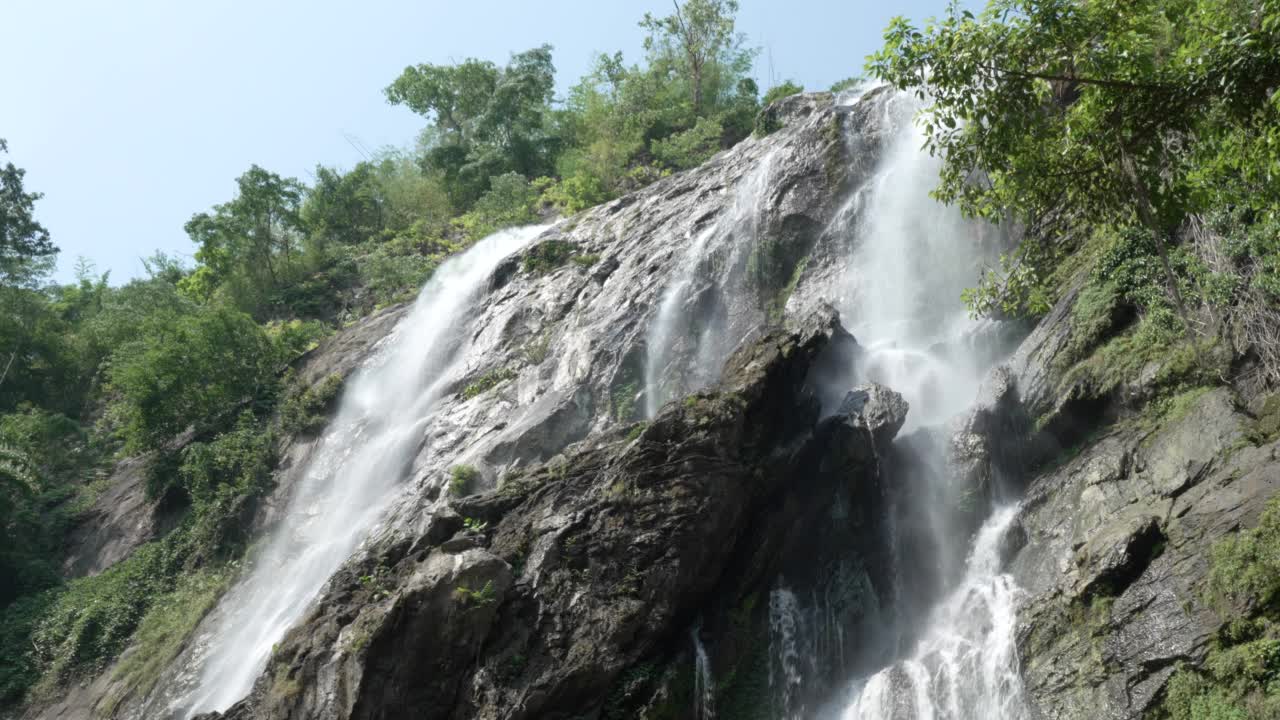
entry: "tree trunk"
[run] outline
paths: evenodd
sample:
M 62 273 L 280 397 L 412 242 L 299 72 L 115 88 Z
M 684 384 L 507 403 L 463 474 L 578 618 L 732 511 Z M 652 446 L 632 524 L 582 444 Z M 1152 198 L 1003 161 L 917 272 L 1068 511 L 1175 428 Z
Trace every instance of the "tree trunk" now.
M 701 63 L 694 66 L 693 73 L 693 107 L 695 118 L 701 115 L 703 99 L 702 76 L 702 68 Z

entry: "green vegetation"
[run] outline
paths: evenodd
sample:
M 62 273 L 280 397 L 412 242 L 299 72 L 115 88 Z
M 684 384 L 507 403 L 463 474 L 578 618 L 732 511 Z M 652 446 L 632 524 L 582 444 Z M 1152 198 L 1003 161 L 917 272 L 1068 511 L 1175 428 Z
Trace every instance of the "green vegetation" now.
M 1274 393 L 1266 399 L 1256 420 L 1247 433 L 1248 440 L 1258 446 L 1275 440 L 1280 437 L 1280 393 Z
M 323 427 L 329 411 L 340 392 L 344 382 L 343 376 L 334 372 L 312 387 L 302 388 L 286 381 L 287 394 L 281 405 L 281 420 L 283 428 L 288 432 L 297 433 L 313 433 Z
M 463 389 L 462 394 L 464 399 L 471 399 L 487 392 L 507 381 L 517 377 L 517 372 L 510 368 L 499 368 L 482 375 Z
M 1280 4 L 1274 0 L 1081 1 L 1077 0 L 992 0 L 979 16 L 953 5 L 944 16 L 919 29 L 900 17 L 886 31 L 886 45 L 868 63 L 874 75 L 933 100 L 922 116 L 927 148 L 945 159 L 936 196 L 970 214 L 999 222 L 1014 219 L 1023 227 L 1020 243 L 965 296 L 977 314 L 1041 315 L 1072 286 L 1079 263 L 1098 263 L 1073 319 L 1072 353 L 1080 358 L 1118 328 L 1107 327 L 1126 315 L 1139 317 L 1138 339 L 1125 350 L 1144 350 L 1153 335 L 1166 346 L 1218 337 L 1256 349 L 1269 382 L 1280 381 L 1279 314 L 1275 311 L 1280 265 L 1276 228 L 1280 215 L 1280 95 Z
M 460 603 L 480 606 L 489 605 L 496 601 L 496 591 L 493 585 L 492 581 L 486 581 L 482 588 L 476 589 L 460 585 L 455 590 L 455 597 Z
M 597 254 L 578 254 L 571 257 L 570 261 L 583 268 L 589 268 L 598 262 L 601 257 Z
M 612 388 L 610 394 L 614 420 L 621 422 L 630 422 L 636 419 L 637 410 L 636 403 L 641 387 L 639 379 L 633 378 Z
M 193 423 L 218 423 L 238 406 L 262 396 L 274 382 L 281 353 L 270 337 L 247 315 L 233 309 L 217 307 L 195 311 L 191 316 L 176 318 L 157 318 L 133 340 L 125 343 L 113 353 L 107 373 L 107 386 L 119 397 L 111 406 L 111 416 L 128 451 L 156 449 Z
M 1260 720 L 1280 716 L 1280 500 L 1272 499 L 1256 527 L 1223 540 L 1214 547 L 1206 597 L 1225 621 L 1202 665 L 1196 669 L 1185 665 L 1170 679 L 1163 705 L 1154 716 L 1171 720 Z
M 803 92 L 804 90 L 803 86 L 789 80 L 770 88 L 764 95 L 762 99 L 762 105 L 768 105 L 778 100 Z
M 545 274 L 561 266 L 568 261 L 575 254 L 575 246 L 571 243 L 561 240 L 547 240 L 536 245 L 525 254 L 522 260 L 522 266 L 525 271 L 537 275 Z
M 638 422 L 629 429 L 625 437 L 627 442 L 631 442 L 639 438 L 650 424 L 647 422 Z
M 391 595 L 392 589 L 391 569 L 383 564 L 379 564 L 368 574 L 360 576 L 359 581 L 361 586 L 370 592 L 370 600 L 377 602 Z
M 480 476 L 479 471 L 472 465 L 455 465 L 450 470 L 449 492 L 455 497 L 461 497 L 470 494 Z
M 550 355 L 551 335 L 551 329 L 547 328 L 536 337 L 527 342 L 523 348 L 523 353 L 526 360 L 533 365 L 540 365 Z
M 698 118 L 694 127 L 672 135 L 664 140 L 655 141 L 652 146 L 652 153 L 659 162 L 668 167 L 679 170 L 695 167 L 706 161 L 720 149 L 720 138 L 724 130 L 718 121 L 705 118 Z
M 853 76 L 834 82 L 828 91 L 835 93 L 841 92 L 854 89 L 865 82 L 865 78 Z
M 139 623 L 134 636 L 135 649 L 121 660 L 114 673 L 114 679 L 121 681 L 131 693 L 143 694 L 150 691 L 164 669 L 182 650 L 188 638 L 202 619 L 213 607 L 229 583 L 232 573 L 228 567 L 197 571 L 180 579 L 175 589 L 154 602 Z M 116 698 L 124 697 L 117 693 Z

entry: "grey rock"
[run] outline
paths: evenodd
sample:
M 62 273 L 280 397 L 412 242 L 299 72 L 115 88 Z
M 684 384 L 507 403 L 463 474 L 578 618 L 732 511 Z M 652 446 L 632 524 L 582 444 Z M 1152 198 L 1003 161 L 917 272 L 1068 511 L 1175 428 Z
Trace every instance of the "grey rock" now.
M 1029 540 L 1012 563 L 1014 575 L 1029 595 L 1020 617 L 1020 648 L 1028 691 L 1041 718 L 1144 718 L 1159 698 L 1170 675 L 1180 662 L 1199 662 L 1221 621 L 1204 603 L 1202 590 L 1212 546 L 1234 530 L 1254 524 L 1267 500 L 1280 490 L 1280 465 L 1275 444 L 1259 448 L 1239 445 L 1244 416 L 1234 410 L 1227 387 L 1204 393 L 1184 417 L 1159 424 L 1154 431 L 1132 422 L 1093 442 L 1060 467 L 1039 476 L 1030 488 L 1021 519 Z
M 857 387 L 848 392 L 836 413 L 848 423 L 858 425 L 867 429 L 873 436 L 877 445 L 887 448 L 901 429 L 907 418 L 908 404 L 900 394 L 878 384 L 873 383 Z
M 654 682 L 628 684 L 627 700 L 611 695 L 624 670 L 646 660 L 666 661 L 673 651 L 667 640 L 726 582 L 738 599 L 770 575 L 794 543 L 816 536 L 815 512 L 827 512 L 827 494 L 857 480 L 844 465 L 822 482 L 803 483 L 790 473 L 797 463 L 777 457 L 777 447 L 797 447 L 799 468 L 812 467 L 827 451 L 815 433 L 819 413 L 804 391 L 808 371 L 839 327 L 828 317 L 801 325 L 809 330 L 769 332 L 730 357 L 720 385 L 669 406 L 635 439 L 581 444 L 484 496 L 455 501 L 464 513 L 480 515 L 491 523 L 489 550 L 474 547 L 480 536 L 458 536 L 439 547 L 406 554 L 392 546 L 377 562 L 392 567 L 387 598 L 358 580 L 360 569 L 343 570 L 310 616 L 281 643 L 251 696 L 224 716 L 228 718 L 523 718 L 591 715 L 608 702 L 643 703 L 660 691 Z M 734 572 L 733 556 L 754 558 L 759 567 L 743 574 Z M 862 427 L 862 456 L 870 456 L 870 431 Z M 861 478 L 876 478 L 875 466 L 863 463 Z M 795 510 L 778 513 L 778 502 Z M 853 528 L 845 516 L 835 524 Z

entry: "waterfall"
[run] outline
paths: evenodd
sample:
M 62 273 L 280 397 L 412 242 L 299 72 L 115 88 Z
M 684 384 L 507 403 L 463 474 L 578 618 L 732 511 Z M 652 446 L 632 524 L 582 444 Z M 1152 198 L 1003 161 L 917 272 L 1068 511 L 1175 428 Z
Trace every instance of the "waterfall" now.
M 962 290 L 976 282 L 982 260 L 989 251 L 991 227 L 964 219 L 957 210 L 940 205 L 927 194 L 936 184 L 941 162 L 923 151 L 923 132 L 911 119 L 920 105 L 900 94 L 883 103 L 885 126 L 897 129 L 872 178 L 852 195 L 838 219 L 853 244 L 840 303 L 841 313 L 866 351 L 859 368 L 862 377 L 898 390 L 911 405 L 904 435 L 918 428 L 937 427 L 971 407 L 992 353 L 980 351 L 983 324 L 970 318 L 960 299 Z M 1020 720 L 1026 717 L 1016 655 L 1015 630 L 1017 592 L 1010 577 L 1000 572 L 1000 543 L 1017 510 L 1012 504 L 996 508 L 978 531 L 967 558 L 963 551 L 969 539 L 959 516 L 957 490 L 949 476 L 937 443 L 910 444 L 923 470 L 920 491 L 889 499 L 894 591 L 899 606 L 891 644 L 899 649 L 886 667 L 854 683 L 853 694 L 838 714 L 846 720 Z M 911 563 L 917 575 L 904 577 L 901 564 Z M 907 533 L 913 533 L 914 545 L 901 546 Z M 921 591 L 935 601 L 919 603 Z M 895 477 L 892 485 L 903 485 L 908 478 Z M 862 138 L 851 138 L 857 151 Z
M 804 706 L 797 706 L 799 693 L 804 684 L 803 657 L 813 657 L 813 652 L 802 652 L 806 633 L 803 614 L 795 594 L 787 587 L 778 587 L 769 593 L 769 631 L 770 661 L 769 684 L 781 717 L 788 720 L 804 717 Z
M 691 633 L 694 646 L 695 660 L 695 720 L 715 720 L 715 687 L 711 670 L 709 657 L 700 635 L 701 627 L 700 623 L 692 629 Z
M 1029 717 L 1023 699 L 1016 648 L 1016 589 L 1010 576 L 1000 572 L 1000 550 L 1004 534 L 1018 513 L 1016 504 L 997 508 L 977 534 L 962 583 L 936 607 L 926 625 L 927 629 L 911 655 L 867 679 L 843 714 L 844 720 L 1020 720 Z
M 904 431 L 939 423 L 968 408 L 987 369 L 969 350 L 966 340 L 978 326 L 960 301 L 962 291 L 977 280 L 986 225 L 964 219 L 957 209 L 936 203 L 927 193 L 937 182 L 941 161 L 923 152 L 924 134 L 911 118 L 918 105 L 905 95 L 899 95 L 883 103 L 886 126 L 899 128 L 871 180 L 853 194 L 844 214 L 855 245 L 844 283 L 841 314 L 850 324 L 850 330 L 868 350 L 862 366 L 867 380 L 878 382 L 901 393 L 912 408 Z
M 381 344 L 371 361 L 348 382 L 335 416 L 321 438 L 311 461 L 294 490 L 283 518 L 254 555 L 253 564 L 206 623 L 185 672 L 194 679 L 194 686 L 170 704 L 170 713 L 191 715 L 210 710 L 224 710 L 246 695 L 269 660 L 273 645 L 300 619 L 333 574 L 373 532 L 393 500 L 423 439 L 422 429 L 453 375 L 449 370 L 478 296 L 499 262 L 537 237 L 546 227 L 528 227 L 497 232 L 443 263 L 422 290 L 413 308 Z
M 709 226 L 697 232 L 681 259 L 677 277 L 664 289 L 646 341 L 645 385 L 644 394 L 646 417 L 652 418 L 665 401 L 708 386 L 718 378 L 721 367 L 739 339 L 731 336 L 732 321 L 718 313 L 726 303 L 715 294 L 726 292 L 730 282 L 742 280 L 737 255 L 755 248 L 758 232 L 760 200 L 768 190 L 773 154 L 769 152 L 735 187 L 729 208 L 719 214 Z M 715 255 L 722 250 L 718 243 L 730 243 L 727 260 L 717 264 Z

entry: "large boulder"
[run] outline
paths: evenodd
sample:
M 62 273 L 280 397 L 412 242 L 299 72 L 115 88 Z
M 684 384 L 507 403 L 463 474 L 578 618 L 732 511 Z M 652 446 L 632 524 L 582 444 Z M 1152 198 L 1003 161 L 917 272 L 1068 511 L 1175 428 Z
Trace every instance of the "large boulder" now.
M 886 388 L 867 388 L 861 407 L 819 423 L 818 402 L 806 388 L 810 370 L 832 338 L 843 332 L 829 314 L 804 324 L 804 330 L 769 332 L 730 358 L 720 385 L 669 405 L 653 421 L 577 446 L 547 463 L 504 477 L 496 491 L 453 501 L 457 515 L 469 520 L 444 542 L 386 546 L 373 565 L 346 568 L 308 618 L 280 644 L 251 697 L 227 713 L 228 718 L 571 718 L 622 706 L 653 712 L 673 692 L 656 670 L 639 683 L 632 670 L 668 667 L 687 650 L 683 628 L 705 611 L 707 637 L 718 647 L 732 632 L 752 632 L 746 626 L 735 628 L 714 600 L 730 609 L 751 593 L 768 592 L 782 564 L 796 569 L 796 582 L 820 574 L 815 545 L 836 533 L 868 540 L 879 510 L 875 443 L 890 440 L 905 417 L 905 404 Z M 865 500 L 851 512 L 847 509 L 850 487 L 860 487 Z M 846 512 L 832 515 L 831 494 L 845 498 Z M 758 632 L 768 633 L 768 608 L 761 604 Z M 869 621 L 866 604 L 847 611 Z M 738 621 L 752 626 L 758 620 L 749 613 Z

